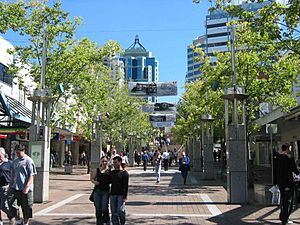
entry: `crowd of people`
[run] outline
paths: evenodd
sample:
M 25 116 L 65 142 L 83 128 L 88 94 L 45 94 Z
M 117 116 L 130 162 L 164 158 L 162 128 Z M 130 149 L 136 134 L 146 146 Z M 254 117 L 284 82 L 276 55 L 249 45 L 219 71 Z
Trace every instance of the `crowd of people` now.
M 135 151 L 134 156 L 135 161 L 138 167 L 139 166 L 140 166 L 142 160 L 142 163 L 144 171 L 147 171 L 147 168 L 149 164 L 150 164 L 155 172 L 156 176 L 156 183 L 160 183 L 160 178 L 161 168 L 163 165 L 164 171 L 168 171 L 169 167 L 178 165 L 177 164 L 177 155 L 176 148 L 172 151 L 167 149 L 162 152 L 160 147 L 157 147 L 157 150 L 147 151 L 143 148 L 141 152 Z M 188 172 L 190 169 L 190 160 L 188 156 L 187 156 L 185 152 L 182 152 L 180 157 L 178 161 L 179 169 L 183 178 L 184 182 L 182 183 L 186 184 L 186 180 L 187 178 Z
M 153 167 L 153 171 L 155 167 L 155 161 L 154 159 L 158 151 L 159 152 L 161 153 L 163 158 L 163 162 L 164 170 L 167 171 L 169 166 L 170 167 L 174 165 L 177 165 L 177 157 L 176 148 L 173 150 L 166 150 L 162 153 L 160 152 L 162 152 L 160 147 L 156 147 L 158 148 L 155 150 L 146 150 L 143 148 L 141 152 L 140 152 L 136 150 L 134 153 L 134 159 L 137 166 L 143 165 L 145 172 L 147 169 L 147 167 L 150 163 Z
M 6 152 L 4 148 L 0 147 L 0 185 L 1 189 L 0 196 L 0 208 L 7 216 L 9 220 L 11 225 L 17 224 L 21 225 L 28 225 L 31 217 L 32 219 L 33 193 L 33 181 L 34 177 L 37 173 L 35 165 L 33 161 L 25 152 L 25 146 L 18 145 L 15 152 L 16 158 L 12 161 L 7 158 Z M 3 223 L 1 211 L 0 212 L 0 225 L 4 224 Z M 21 218 L 19 207 L 22 211 L 23 218 Z

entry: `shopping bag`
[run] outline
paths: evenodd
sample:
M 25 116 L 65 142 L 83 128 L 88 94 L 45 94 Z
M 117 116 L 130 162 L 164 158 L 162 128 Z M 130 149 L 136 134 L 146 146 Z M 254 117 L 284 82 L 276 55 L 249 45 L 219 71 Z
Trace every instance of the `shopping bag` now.
M 279 205 L 280 203 L 280 191 L 277 185 L 272 186 L 269 190 L 272 194 L 272 198 L 271 203 L 275 205 Z
M 94 188 L 93 190 L 90 196 L 89 195 L 89 200 L 92 202 L 94 202 L 94 195 L 93 197 L 95 190 Z

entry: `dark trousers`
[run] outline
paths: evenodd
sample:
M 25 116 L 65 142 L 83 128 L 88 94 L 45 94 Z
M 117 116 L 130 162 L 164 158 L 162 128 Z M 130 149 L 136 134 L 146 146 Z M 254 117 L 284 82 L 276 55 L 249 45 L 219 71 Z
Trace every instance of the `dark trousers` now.
M 163 160 L 164 164 L 164 170 L 167 171 L 168 169 L 168 159 L 165 159 Z
M 33 198 L 33 193 L 34 192 L 30 191 L 26 194 L 23 193 L 22 190 L 18 190 L 12 189 L 9 198 L 9 206 L 11 214 L 12 217 L 16 217 L 18 214 L 18 209 L 20 205 L 23 213 L 24 220 L 25 219 L 27 219 L 32 218 L 32 214 Z
M 286 224 L 288 221 L 288 220 L 293 208 L 293 188 L 291 187 L 279 187 L 281 196 L 280 213 L 280 219 L 282 222 L 282 224 Z
M 148 162 L 145 160 L 143 160 L 143 167 L 145 172 L 147 170 L 147 166 Z

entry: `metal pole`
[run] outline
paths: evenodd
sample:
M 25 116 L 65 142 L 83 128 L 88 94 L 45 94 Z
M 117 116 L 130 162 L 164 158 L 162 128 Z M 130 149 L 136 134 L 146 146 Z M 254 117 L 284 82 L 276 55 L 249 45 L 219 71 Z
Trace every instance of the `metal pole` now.
M 41 74 L 40 83 L 41 81 L 40 85 L 40 89 L 44 89 L 45 87 L 45 77 L 46 71 L 47 51 L 47 31 L 45 31 L 44 36 L 43 42 L 42 59 L 42 65 Z
M 236 92 L 236 76 L 235 59 L 235 27 L 233 24 L 231 27 L 231 52 L 232 58 L 231 56 L 232 62 L 232 71 L 233 75 L 232 80 L 234 90 L 234 94 L 238 93 Z M 234 98 L 233 103 L 233 124 L 236 125 L 238 124 L 238 102 L 237 98 Z
M 273 185 L 274 179 L 273 179 L 274 177 L 274 173 L 273 168 L 274 170 L 273 165 L 274 167 L 273 162 L 273 151 L 272 144 L 273 146 L 272 139 L 273 138 L 272 135 L 273 131 L 272 130 L 272 126 L 271 123 L 269 127 L 270 137 L 270 142 L 271 150 L 270 154 L 271 160 L 271 170 L 272 178 L 271 176 L 272 180 L 271 179 Z

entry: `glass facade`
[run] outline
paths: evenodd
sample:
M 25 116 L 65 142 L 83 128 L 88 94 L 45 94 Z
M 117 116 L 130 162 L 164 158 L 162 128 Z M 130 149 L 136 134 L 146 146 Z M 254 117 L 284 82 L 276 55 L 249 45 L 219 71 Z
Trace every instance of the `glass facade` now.
M 7 73 L 8 67 L 7 67 L 1 63 L 0 64 L 0 81 L 1 81 L 8 85 L 12 86 L 13 79 L 12 76 L 11 76 Z

